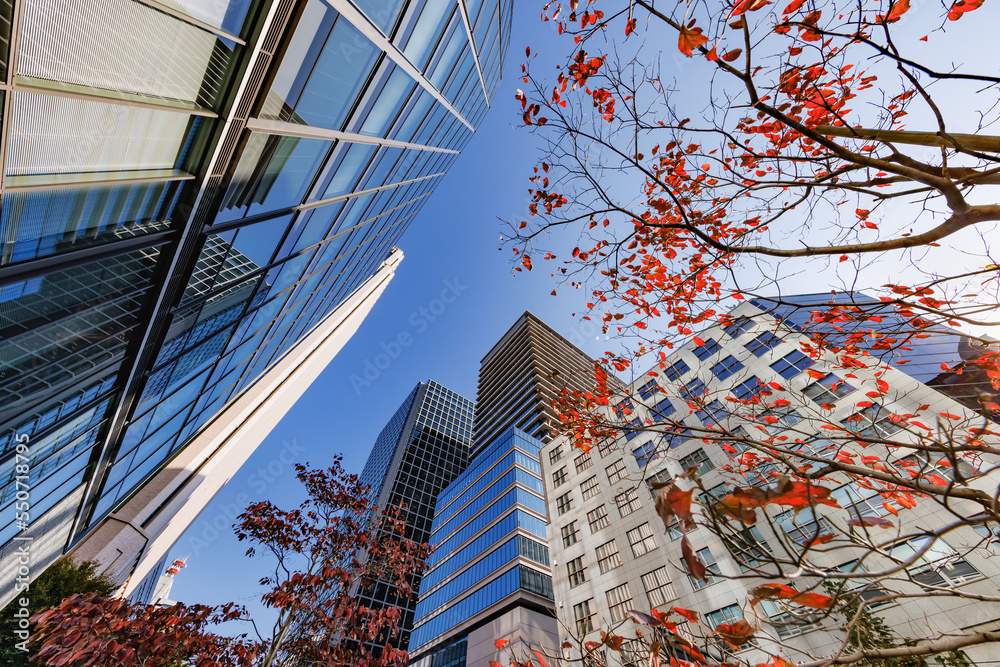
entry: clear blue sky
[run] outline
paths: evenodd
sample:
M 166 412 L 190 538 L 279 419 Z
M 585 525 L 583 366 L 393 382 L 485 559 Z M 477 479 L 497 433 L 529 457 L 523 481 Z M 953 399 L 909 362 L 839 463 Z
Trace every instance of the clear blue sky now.
M 216 604 L 232 600 L 254 606 L 261 593 L 257 581 L 269 571 L 262 559 L 245 559 L 246 545 L 237 542 L 230 527 L 232 511 L 242 493 L 254 500 L 266 498 L 289 510 L 302 498 L 292 470 L 278 459 L 289 442 L 297 460 L 317 467 L 328 465 L 334 453 L 343 453 L 347 470 L 360 472 L 379 431 L 416 383 L 431 378 L 474 401 L 480 359 L 526 308 L 534 312 L 593 355 L 605 348 L 571 316 L 583 301 L 580 292 L 551 297 L 552 283 L 546 272 L 511 275 L 510 249 L 500 250 L 501 219 L 520 216 L 526 213 L 528 180 L 536 156 L 535 141 L 525 129 L 513 127 L 521 119 L 515 97 L 525 45 L 547 41 L 550 24 L 541 25 L 534 3 L 515 3 L 514 30 L 500 92 L 479 130 L 398 244 L 406 255 L 395 277 L 361 328 L 176 545 L 171 556 L 190 556 L 188 566 L 176 580 L 170 597 L 188 603 Z M 366 360 L 373 361 L 400 332 L 408 332 L 414 341 L 368 386 L 352 385 L 351 376 L 364 377 Z M 422 324 L 419 309 L 428 307 L 452 284 L 461 292 L 434 320 Z

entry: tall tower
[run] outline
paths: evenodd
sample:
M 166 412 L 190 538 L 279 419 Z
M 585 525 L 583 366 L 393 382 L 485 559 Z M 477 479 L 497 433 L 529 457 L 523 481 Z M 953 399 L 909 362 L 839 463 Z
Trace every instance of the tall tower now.
M 497 92 L 509 35 L 512 3 L 451 1 L 377 3 L 340 0 L 111 0 L 110 4 L 64 0 L 12 0 L 0 23 L 0 80 L 3 84 L 0 157 L 0 514 L 0 606 L 12 597 L 16 572 L 8 566 L 16 538 L 33 539 L 33 577 L 61 554 L 99 561 L 128 596 L 137 588 L 183 531 L 359 326 L 388 283 L 402 257 L 395 244 L 477 129 Z M 16 448 L 30 445 L 32 501 L 30 526 L 14 523 Z
M 477 415 L 473 431 L 476 449 L 490 442 L 512 426 L 545 443 L 552 439 L 547 421 L 557 418 L 551 403 L 558 393 L 552 387 L 585 390 L 590 389 L 593 381 L 594 360 L 527 310 L 482 359 L 477 387 Z
M 419 543 L 429 542 L 438 493 L 466 469 L 470 450 L 474 403 L 433 381 L 418 384 L 408 395 L 378 436 L 360 478 L 370 489 L 372 507 L 384 509 L 393 506 L 406 506 L 407 537 Z M 408 599 L 399 597 L 392 586 L 381 582 L 372 590 L 361 591 L 360 596 L 365 606 L 374 607 L 395 606 L 401 609 L 399 646 L 405 647 L 409 641 L 421 581 L 418 575 L 413 582 L 413 596 Z

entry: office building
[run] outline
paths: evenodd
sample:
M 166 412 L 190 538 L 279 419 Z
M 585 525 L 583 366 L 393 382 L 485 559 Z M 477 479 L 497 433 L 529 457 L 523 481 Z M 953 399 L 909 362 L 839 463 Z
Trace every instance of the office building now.
M 391 507 L 405 507 L 406 537 L 420 544 L 429 542 L 437 495 L 467 467 L 471 443 L 474 403 L 433 381 L 418 384 L 401 404 L 377 438 L 360 479 L 370 488 L 371 508 L 381 510 Z M 401 608 L 400 635 L 395 645 L 403 647 L 408 645 L 418 594 L 421 587 L 421 577 L 417 576 L 412 579 L 412 598 L 401 597 L 390 583 L 380 582 L 374 589 L 361 591 L 359 597 L 365 606 L 376 608 L 395 606 Z M 377 514 L 370 519 L 379 520 Z
M 590 390 L 594 379 L 594 360 L 527 310 L 481 360 L 477 391 L 477 418 L 474 427 L 474 439 L 478 446 L 493 442 L 499 434 L 513 426 L 544 442 L 552 438 L 550 421 L 557 418 L 552 402 L 563 388 L 571 390 Z M 616 384 L 617 379 L 612 376 L 609 381 Z
M 503 638 L 552 651 L 557 646 L 546 533 L 545 505 L 538 450 L 541 442 L 516 429 L 511 428 L 483 448 L 467 469 L 439 494 L 430 541 L 434 549 L 424 576 L 409 646 L 411 664 L 421 667 L 458 667 L 484 664 L 496 656 L 495 640 Z
M 224 0 L 216 2 L 17 0 L 0 23 L 4 88 L 0 155 L 0 488 L 0 564 L 8 564 L 14 536 L 33 537 L 33 577 L 60 554 L 99 559 L 128 595 L 147 577 L 175 540 L 357 328 L 393 275 L 402 255 L 394 245 L 475 131 L 495 96 L 509 36 L 511 2 L 457 3 L 440 0 L 353 4 L 345 0 Z M 27 438 L 31 444 L 32 520 L 26 529 L 15 523 L 15 437 Z M 0 605 L 11 599 L 14 570 L 0 565 Z
M 608 412 L 637 427 L 584 453 L 559 437 L 541 448 L 550 523 L 548 536 L 559 622 L 572 630 L 559 640 L 600 640 L 599 633 L 624 622 L 618 633 L 634 637 L 636 626 L 626 620 L 628 611 L 679 607 L 700 613 L 702 634 L 745 617 L 758 628 L 755 645 L 747 645 L 737 658 L 750 664 L 768 661 L 758 649 L 776 652 L 780 641 L 787 660 L 833 654 L 843 637 L 835 619 L 792 615 L 770 600 L 759 603 L 756 617 L 747 601 L 762 578 L 736 578 L 768 559 L 768 553 L 783 553 L 777 535 L 799 544 L 833 524 L 854 516 L 885 516 L 910 528 L 944 526 L 955 518 L 937 503 L 920 501 L 917 513 L 900 510 L 898 519 L 890 515 L 878 491 L 842 481 L 832 494 L 844 510 L 772 514 L 773 529 L 763 520 L 725 541 L 703 526 L 688 533 L 692 549 L 707 568 L 707 582 L 687 576 L 676 519 L 666 530 L 655 508 L 656 486 L 693 468 L 705 490 L 704 503 L 725 496 L 733 486 L 772 482 L 764 463 L 739 482 L 730 470 L 740 446 L 706 436 L 705 425 L 714 424 L 733 434 L 760 433 L 759 439 L 783 435 L 803 441 L 806 451 L 824 452 L 832 437 L 822 424 L 839 423 L 866 438 L 906 438 L 891 413 L 916 413 L 926 403 L 931 415 L 942 412 L 961 416 L 978 426 L 991 414 L 961 404 L 974 394 L 975 384 L 953 377 L 962 363 L 968 379 L 974 344 L 962 335 L 940 332 L 891 352 L 871 347 L 883 364 L 843 368 L 829 351 L 814 359 L 800 350 L 812 335 L 850 336 L 850 324 L 810 324 L 811 312 L 832 300 L 829 294 L 746 301 L 731 312 L 728 321 L 699 333 L 704 345 L 686 344 L 618 396 Z M 952 530 L 911 568 L 916 581 L 990 596 L 1000 571 L 989 550 L 970 547 L 994 539 L 983 525 Z M 928 600 L 902 600 L 877 607 L 876 613 L 904 636 L 920 636 L 928 632 L 997 630 L 995 604 L 944 596 Z M 646 665 L 649 659 L 641 647 L 626 642 L 621 653 L 606 651 L 608 665 Z M 789 405 L 735 403 L 765 389 L 764 383 L 779 383 Z M 876 302 L 858 294 L 834 297 L 843 308 L 858 303 L 873 309 Z M 810 551 L 812 559 L 826 567 L 849 567 L 851 563 L 822 561 L 837 556 Z M 912 539 L 887 547 L 892 554 L 914 554 Z M 889 387 L 880 404 L 868 395 L 882 379 Z M 992 649 L 988 646 L 966 650 L 975 663 Z M 971 508 L 954 499 L 950 508 L 959 514 Z M 996 480 L 983 478 L 977 488 L 996 489 Z M 889 331 L 901 321 L 873 321 Z M 953 473 L 930 463 L 936 473 L 946 478 Z M 975 477 L 976 467 L 971 461 L 962 473 Z M 892 318 L 890 310 L 869 312 L 877 317 Z M 683 635 L 693 629 L 689 623 L 678 630 Z M 997 463 L 982 461 L 984 471 Z M 949 395 L 942 388 L 960 389 Z

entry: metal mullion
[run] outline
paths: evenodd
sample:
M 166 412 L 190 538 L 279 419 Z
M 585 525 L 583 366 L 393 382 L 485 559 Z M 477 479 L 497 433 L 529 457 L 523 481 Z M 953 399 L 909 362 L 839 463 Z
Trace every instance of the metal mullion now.
M 212 33 L 227 40 L 229 40 L 241 46 L 245 46 L 246 42 L 241 38 L 193 17 L 179 10 L 175 9 L 156 0 L 138 0 L 138 2 L 156 10 L 174 17 L 182 21 Z
M 468 122 L 463 116 L 397 48 L 358 10 L 347 0 L 323 0 L 330 6 L 347 19 L 351 24 L 365 35 L 374 45 L 380 49 L 422 87 L 428 92 L 447 110 L 475 133 L 475 127 Z
M 23 0 L 12 0 L 13 8 L 7 66 L 7 75 L 5 83 L 8 87 L 13 85 L 16 75 L 19 54 L 21 26 L 23 14 Z M 7 170 L 8 147 L 10 139 L 10 127 L 13 108 L 12 95 L 8 90 L 4 95 L 2 122 L 2 129 L 0 129 L 0 202 L 2 202 L 2 191 L 4 186 Z
M 458 154 L 458 151 L 421 144 L 410 143 L 358 134 L 269 119 L 257 118 L 251 118 L 247 123 L 247 128 L 256 132 L 284 136 L 346 142 L 443 153 Z
M 409 185 L 414 183 L 444 175 L 445 172 L 438 173 L 408 180 L 350 193 L 326 199 L 319 200 L 302 204 L 295 208 L 300 211 L 303 211 L 346 200 L 398 187 Z
M 465 0 L 457 0 L 471 50 L 485 100 L 488 108 L 492 106 L 487 89 L 481 65 L 477 46 L 474 40 L 471 23 L 468 16 L 466 2 Z
M 195 179 L 194 175 L 179 171 L 173 176 L 160 176 L 138 177 L 103 180 L 95 180 L 76 182 L 68 182 L 49 184 L 10 186 L 2 186 L 2 193 L 46 191 L 69 189 L 78 189 L 96 187 L 106 187 L 149 183 L 185 181 Z
M 0 89 L 11 92 L 20 92 L 67 98 L 77 100 L 93 101 L 163 111 L 213 118 L 217 118 L 218 114 L 212 110 L 196 105 L 192 108 L 155 102 L 147 102 L 137 99 L 129 99 L 125 97 L 117 97 L 95 93 L 76 92 L 43 85 L 33 85 L 29 82 L 26 82 L 23 76 L 20 82 L 16 80 L 11 83 L 0 85 Z M 92 88 L 96 91 L 101 89 Z

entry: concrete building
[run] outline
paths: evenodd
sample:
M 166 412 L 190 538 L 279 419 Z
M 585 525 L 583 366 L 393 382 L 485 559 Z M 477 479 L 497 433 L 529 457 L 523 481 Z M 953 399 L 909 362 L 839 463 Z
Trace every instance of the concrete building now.
M 549 518 L 548 536 L 558 617 L 566 632 L 559 642 L 581 638 L 600 641 L 599 632 L 623 623 L 620 633 L 630 637 L 638 627 L 625 619 L 630 609 L 646 612 L 675 606 L 699 612 L 702 633 L 745 617 L 758 628 L 756 643 L 737 655 L 750 664 L 767 661 L 759 649 L 777 651 L 781 642 L 787 660 L 831 653 L 843 638 L 833 618 L 795 617 L 769 600 L 751 608 L 749 591 L 763 579 L 735 579 L 782 549 L 782 540 L 800 542 L 852 517 L 888 516 L 902 528 L 888 552 L 903 558 L 926 545 L 927 538 L 907 535 L 907 529 L 948 525 L 955 517 L 938 504 L 921 500 L 916 511 L 890 516 L 879 493 L 842 481 L 832 494 L 843 509 L 777 513 L 725 541 L 703 527 L 688 533 L 692 548 L 708 569 L 708 583 L 688 577 L 681 555 L 681 534 L 675 522 L 666 530 L 655 509 L 656 486 L 694 467 L 705 490 L 704 502 L 727 494 L 729 488 L 769 482 L 766 467 L 741 479 L 729 469 L 740 450 L 710 437 L 704 426 L 714 423 L 734 434 L 761 431 L 760 439 L 780 434 L 801 440 L 808 452 L 825 452 L 831 436 L 821 425 L 841 423 L 862 436 L 907 439 L 891 413 L 916 413 L 921 405 L 961 417 L 961 423 L 981 426 L 994 416 L 969 398 L 988 385 L 967 380 L 977 369 L 967 364 L 976 345 L 961 335 L 942 333 L 915 340 L 907 349 L 868 359 L 868 366 L 844 370 L 829 352 L 814 360 L 800 350 L 810 314 L 793 311 L 790 304 L 826 303 L 831 295 L 808 295 L 778 302 L 760 299 L 738 305 L 726 326 L 717 325 L 699 333 L 705 345 L 687 344 L 623 392 L 608 414 L 618 411 L 638 429 L 584 453 L 558 437 L 541 449 Z M 997 527 L 959 527 L 937 542 L 911 569 L 915 582 L 994 596 L 1000 572 L 996 555 Z M 874 609 L 903 637 L 927 636 L 928 632 L 997 630 L 1000 626 L 997 604 L 945 597 L 882 604 Z M 998 462 L 982 460 L 961 464 L 971 486 L 994 494 L 998 479 L 996 473 L 976 477 L 976 470 L 991 470 Z M 726 399 L 747 399 L 774 381 L 784 387 L 789 406 L 746 405 Z M 628 643 L 620 654 L 607 650 L 608 664 L 645 665 L 649 656 Z M 849 568 L 860 553 L 837 549 L 828 556 L 812 554 L 825 568 Z M 947 478 L 952 471 L 903 451 L 911 463 Z M 995 645 L 966 650 L 973 662 L 995 660 Z M 878 403 L 866 396 L 881 379 L 891 388 Z M 952 500 L 952 511 L 976 513 L 968 501 Z M 641 431 L 642 423 L 677 425 L 661 432 Z M 856 295 L 841 301 L 872 304 L 872 300 Z
M 474 403 L 433 381 L 418 383 L 410 393 L 378 436 L 360 479 L 371 489 L 372 508 L 406 507 L 407 538 L 421 544 L 429 542 L 438 494 L 467 468 L 471 444 Z M 388 582 L 380 582 L 374 589 L 361 591 L 359 595 L 365 606 L 376 608 L 395 606 L 401 608 L 399 646 L 408 646 L 421 579 L 418 575 L 412 582 L 412 598 L 402 598 Z
M 13 0 L 0 23 L 0 74 L 4 84 L 0 139 L 0 538 L 0 606 L 13 593 L 9 554 L 15 537 L 32 538 L 32 577 L 63 553 L 100 559 L 128 595 L 136 589 L 179 535 L 352 333 L 392 276 L 401 257 L 396 242 L 477 129 L 496 93 L 509 38 L 510 0 L 477 3 L 419 0 L 379 3 L 338 0 L 103 1 Z M 15 522 L 17 439 L 30 442 L 31 521 L 28 526 Z

